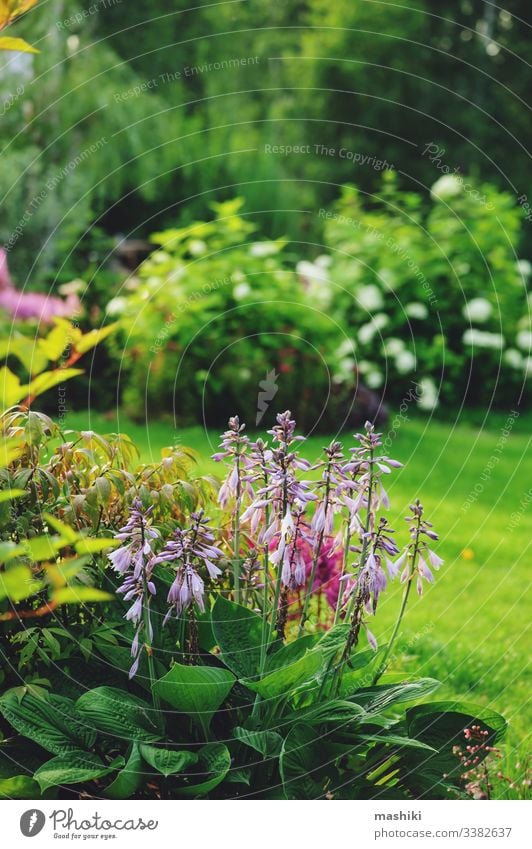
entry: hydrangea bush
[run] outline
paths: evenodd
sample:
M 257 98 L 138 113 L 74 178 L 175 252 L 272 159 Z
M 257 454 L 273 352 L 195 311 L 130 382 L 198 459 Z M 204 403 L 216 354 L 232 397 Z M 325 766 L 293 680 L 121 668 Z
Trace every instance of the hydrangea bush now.
M 513 402 L 531 372 L 531 342 L 528 290 L 531 264 L 517 257 L 521 223 L 520 211 L 512 197 L 487 185 L 474 192 L 465 190 L 470 185 L 454 175 L 443 176 L 433 185 L 430 206 L 420 194 L 400 192 L 393 172 L 384 173 L 382 190 L 369 206 L 354 187 L 345 187 L 333 209 L 321 212 L 325 226 L 325 242 L 331 254 L 325 258 L 331 311 L 342 316 L 352 334 L 355 353 L 347 353 L 343 368 L 346 375 L 356 362 L 367 385 L 382 390 L 387 398 L 402 398 L 412 382 L 419 386 L 419 406 L 431 411 L 441 404 L 456 407 L 463 399 L 468 405 Z

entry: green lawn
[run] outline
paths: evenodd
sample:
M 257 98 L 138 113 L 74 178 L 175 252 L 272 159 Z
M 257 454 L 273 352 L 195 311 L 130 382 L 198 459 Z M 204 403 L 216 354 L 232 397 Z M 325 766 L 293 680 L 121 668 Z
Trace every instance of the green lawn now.
M 413 598 L 405 622 L 401 650 L 395 660 L 395 670 L 435 676 L 442 681 L 441 698 L 455 696 L 495 708 L 506 716 L 511 725 L 506 758 L 510 768 L 520 758 L 530 719 L 529 697 L 530 683 L 527 667 L 527 635 L 532 611 L 527 597 L 530 541 L 532 537 L 532 484 L 525 461 L 529 445 L 532 417 L 523 415 L 515 421 L 508 436 L 503 431 L 507 415 L 492 416 L 486 425 L 472 419 L 460 425 L 416 418 L 402 423 L 389 453 L 406 465 L 390 477 L 388 488 L 392 503 L 390 520 L 400 539 L 406 540 L 406 507 L 418 496 L 441 538 L 437 550 L 445 560 L 436 582 L 421 599 Z M 85 414 L 70 414 L 66 426 L 108 432 L 121 429 L 137 441 L 145 461 L 156 459 L 162 447 L 177 441 L 199 452 L 198 472 L 221 472 L 209 458 L 217 443 L 218 434 L 194 427 L 175 432 L 170 425 L 159 422 L 147 426 Z M 385 642 L 397 611 L 400 588 L 395 586 L 382 596 L 376 636 Z M 313 437 L 305 443 L 304 453 L 311 458 L 329 440 L 324 437 Z M 347 437 L 344 444 L 353 445 L 352 437 Z

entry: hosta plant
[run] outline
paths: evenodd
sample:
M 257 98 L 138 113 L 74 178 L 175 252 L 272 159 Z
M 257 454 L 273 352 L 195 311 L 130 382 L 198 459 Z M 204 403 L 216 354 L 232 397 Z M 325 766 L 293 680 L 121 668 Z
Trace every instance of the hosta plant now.
M 5 725 L 0 751 L 3 795 L 124 798 L 261 798 L 265 799 L 436 798 L 467 794 L 461 750 L 465 732 L 474 727 L 484 742 L 474 753 L 481 764 L 505 732 L 505 721 L 492 710 L 430 698 L 440 685 L 433 679 L 405 680 L 390 671 L 394 646 L 412 591 L 421 594 L 442 562 L 436 551 L 438 537 L 418 501 L 410 505 L 405 546 L 383 514 L 390 504 L 384 481 L 399 464 L 383 454 L 380 436 L 369 422 L 351 451 L 334 441 L 313 464 L 302 456 L 294 421 L 288 411 L 278 416 L 267 440 L 250 441 L 237 417 L 231 419 L 215 459 L 227 466 L 216 506 L 208 497 L 177 514 L 159 512 L 157 504 L 136 495 L 123 518 L 101 516 L 100 526 L 87 532 L 115 537 L 104 566 L 99 563 L 100 584 L 115 593 L 114 601 L 86 608 L 72 627 L 78 642 L 69 643 L 54 624 L 35 628 L 26 642 L 38 643 L 31 660 L 32 677 L 24 676 L 0 696 L 0 709 Z M 393 579 L 403 583 L 402 599 L 388 643 L 378 646 L 371 621 L 379 614 L 380 597 Z M 62 657 L 46 667 L 44 659 L 54 651 Z

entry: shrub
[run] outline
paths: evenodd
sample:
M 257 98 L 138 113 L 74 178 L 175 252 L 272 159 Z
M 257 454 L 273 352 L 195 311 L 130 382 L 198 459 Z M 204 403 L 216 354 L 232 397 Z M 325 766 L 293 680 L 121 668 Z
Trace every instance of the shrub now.
M 356 345 L 358 367 L 368 385 L 382 388 L 387 399 L 400 399 L 415 381 L 421 389 L 420 405 L 430 410 L 438 404 L 455 407 L 463 401 L 470 405 L 488 405 L 494 396 L 500 406 L 516 401 L 530 368 L 530 331 L 526 291 L 530 264 L 516 260 L 520 213 L 512 197 L 486 184 L 478 188 L 455 176 L 443 176 L 432 188 L 432 204 L 428 210 L 421 195 L 399 191 L 393 174 L 386 173 L 381 194 L 370 207 L 363 204 L 355 188 L 347 186 L 333 209 L 322 213 L 325 220 L 325 240 L 331 251 L 330 279 L 334 292 L 334 315 L 340 315 L 350 329 Z
M 302 426 L 336 427 L 353 403 L 354 369 L 338 379 L 338 367 L 343 355 L 337 349 L 350 343 L 339 320 L 330 320 L 319 287 L 307 293 L 287 259 L 284 241 L 255 241 L 252 237 L 253 226 L 239 214 L 241 200 L 214 204 L 215 220 L 157 234 L 152 238 L 159 246 L 141 266 L 138 279 L 128 282 L 129 291 L 111 301 L 108 312 L 122 318 L 123 334 L 113 344 L 124 380 L 123 398 L 127 412 L 136 417 L 175 413 L 179 423 L 205 421 L 210 425 L 221 426 L 233 409 L 252 421 L 257 418 L 259 395 L 263 390 L 277 405 L 296 406 Z

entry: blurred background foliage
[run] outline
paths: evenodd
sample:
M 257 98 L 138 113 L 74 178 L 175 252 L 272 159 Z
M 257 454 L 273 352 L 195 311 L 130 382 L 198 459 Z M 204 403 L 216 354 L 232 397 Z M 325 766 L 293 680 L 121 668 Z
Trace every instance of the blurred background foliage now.
M 530 366 L 528 200 L 532 171 L 526 145 L 531 71 L 524 59 L 531 22 L 529 3 L 508 0 L 503 8 L 482 0 L 413 1 L 408 5 L 370 0 L 280 0 L 266 7 L 258 0 L 196 5 L 175 0 L 170 11 L 163 0 L 79 2 L 49 0 L 16 21 L 16 32 L 40 52 L 3 54 L 1 76 L 0 236 L 16 286 L 34 291 L 78 292 L 83 306 L 81 324 L 99 326 L 111 300 L 113 318 L 128 319 L 142 297 L 143 318 L 130 338 L 133 360 L 121 350 L 127 378 L 123 402 L 137 417 L 145 406 L 138 375 L 150 374 L 158 405 L 170 413 L 176 365 L 172 344 L 183 351 L 188 337 L 220 310 L 224 317 L 190 350 L 179 401 L 183 422 L 198 417 L 198 401 L 213 352 L 223 352 L 218 378 L 210 377 L 217 422 L 246 387 L 264 377 L 256 360 L 270 355 L 248 342 L 246 350 L 231 347 L 243 334 L 270 330 L 271 368 L 277 368 L 288 354 L 271 334 L 300 331 L 303 338 L 312 336 L 322 368 L 315 392 L 329 384 L 339 405 L 350 403 L 354 374 L 391 400 L 401 399 L 413 379 L 426 381 L 426 409 L 436 408 L 438 396 L 447 404 L 485 404 L 495 395 L 502 404 L 519 395 Z M 212 205 L 243 198 L 238 220 L 250 226 L 222 257 L 196 256 L 183 286 L 172 294 L 159 250 L 132 280 L 125 279 L 148 254 L 147 237 L 212 218 Z M 219 272 L 233 281 L 179 316 L 160 351 L 148 350 L 171 312 L 166 297 L 180 310 L 193 290 L 218 278 Z M 116 401 L 116 350 L 97 352 L 94 368 L 102 377 L 90 402 L 105 409 Z M 245 323 L 225 311 L 234 307 L 235 270 L 256 283 L 260 308 L 247 307 Z M 314 358 L 300 352 L 283 377 L 287 396 L 298 387 L 308 400 L 310 390 L 302 376 L 316 374 Z M 262 259 L 248 249 L 257 237 L 283 246 Z M 279 307 L 280 292 L 287 290 L 300 306 Z M 326 314 L 317 322 L 304 309 L 309 302 Z M 124 259 L 123 246 L 133 240 L 139 252 Z M 341 225 L 340 215 L 357 222 Z M 268 311 L 265 292 L 275 301 Z M 170 265 L 184 260 L 172 253 Z

